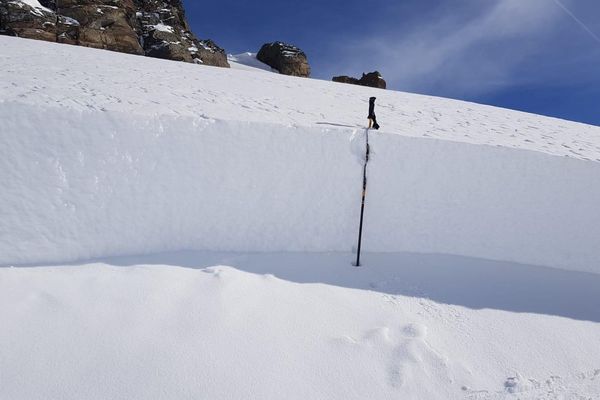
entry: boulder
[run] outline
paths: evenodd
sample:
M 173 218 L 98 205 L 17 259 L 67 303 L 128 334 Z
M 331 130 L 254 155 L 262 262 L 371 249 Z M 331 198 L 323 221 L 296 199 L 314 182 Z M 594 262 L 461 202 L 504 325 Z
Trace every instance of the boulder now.
M 297 47 L 281 42 L 272 42 L 263 45 L 257 55 L 257 59 L 275 69 L 282 74 L 287 75 L 303 77 L 310 77 L 310 67 L 305 53 Z
M 361 78 L 358 81 L 359 84 L 365 86 L 377 88 L 386 89 L 386 82 L 378 71 L 367 73 L 368 74 L 363 73 Z
M 335 82 L 353 84 L 371 87 L 377 88 L 386 89 L 386 82 L 378 71 L 367 73 L 363 73 L 361 78 L 359 79 L 347 76 L 338 76 L 331 78 Z

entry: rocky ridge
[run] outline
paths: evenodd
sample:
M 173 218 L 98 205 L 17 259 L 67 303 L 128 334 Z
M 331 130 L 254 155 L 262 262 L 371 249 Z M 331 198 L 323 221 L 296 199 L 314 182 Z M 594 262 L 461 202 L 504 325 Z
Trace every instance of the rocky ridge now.
M 85 46 L 153 57 L 224 67 L 229 67 L 224 50 L 211 40 L 200 40 L 193 34 L 185 17 L 185 11 L 181 0 L 41 0 L 4 0 L 0 0 L 0 34 Z

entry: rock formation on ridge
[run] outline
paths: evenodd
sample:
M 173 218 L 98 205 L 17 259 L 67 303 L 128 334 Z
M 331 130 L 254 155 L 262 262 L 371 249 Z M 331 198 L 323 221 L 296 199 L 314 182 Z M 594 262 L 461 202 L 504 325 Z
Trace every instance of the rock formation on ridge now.
M 359 85 L 377 88 L 386 89 L 386 82 L 378 71 L 367 73 L 367 74 L 363 73 L 361 78 L 359 79 L 347 76 L 337 76 L 332 78 L 332 81 L 342 83 L 354 84 Z
M 277 41 L 279 42 L 268 43 L 263 45 L 257 55 L 257 59 L 262 62 L 277 70 L 282 74 L 287 75 L 303 77 L 310 77 L 310 67 L 305 53 L 297 47 L 292 45 L 287 44 Z
M 0 0 L 0 34 L 72 44 L 180 61 L 225 67 L 229 66 L 224 50 L 210 40 L 200 40 L 191 32 L 181 0 L 39 0 L 39 5 L 33 0 Z

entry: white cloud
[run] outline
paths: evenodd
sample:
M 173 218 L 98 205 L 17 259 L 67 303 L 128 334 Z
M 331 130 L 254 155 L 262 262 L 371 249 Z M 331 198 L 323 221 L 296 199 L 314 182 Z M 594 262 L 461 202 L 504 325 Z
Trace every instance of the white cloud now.
M 345 60 L 345 71 L 365 71 L 379 68 L 392 87 L 404 90 L 442 94 L 452 96 L 472 96 L 496 90 L 511 85 L 545 79 L 554 73 L 551 68 L 527 69 L 537 61 L 558 50 L 554 47 L 563 29 L 575 29 L 562 10 L 552 0 L 492 0 L 484 2 L 480 0 L 467 9 L 446 9 L 436 15 L 434 19 L 423 22 L 407 32 L 400 27 L 378 35 L 377 38 L 350 41 L 341 50 L 341 55 L 337 60 Z M 570 4 L 564 0 L 562 4 Z

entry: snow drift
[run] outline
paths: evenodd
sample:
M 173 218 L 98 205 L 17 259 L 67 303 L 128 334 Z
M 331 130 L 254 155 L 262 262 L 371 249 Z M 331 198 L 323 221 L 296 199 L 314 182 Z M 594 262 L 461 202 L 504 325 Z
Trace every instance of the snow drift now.
M 456 101 L 245 71 L 226 71 L 79 48 L 0 37 L 3 91 L 0 116 L 0 264 L 56 262 L 124 254 L 139 254 L 182 249 L 245 251 L 349 251 L 355 243 L 359 206 L 365 131 L 362 127 L 368 95 L 377 95 L 383 130 L 369 135 L 373 154 L 370 164 L 364 243 L 366 251 L 446 253 L 600 273 L 600 128 Z M 38 54 L 38 66 L 21 69 L 28 52 Z M 51 72 L 54 79 L 41 81 L 41 68 Z
M 479 310 L 439 303 L 420 297 L 395 295 L 322 284 L 298 284 L 267 275 L 252 274 L 224 266 L 198 270 L 161 265 L 122 268 L 104 264 L 89 264 L 80 266 L 37 268 L 0 268 L 0 314 L 3 324 L 0 334 L 0 398 L 13 400 L 78 399 L 266 399 L 321 399 L 348 400 L 381 399 L 481 400 L 540 399 L 597 399 L 600 392 L 600 333 L 599 324 L 552 316 L 485 309 Z M 314 268 L 322 272 L 336 270 L 336 276 L 362 280 L 372 271 L 327 263 Z M 274 270 L 288 266 L 284 263 L 272 266 Z

